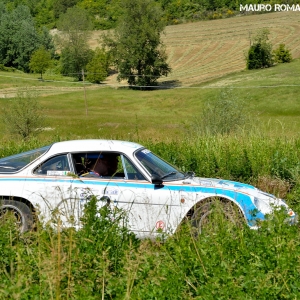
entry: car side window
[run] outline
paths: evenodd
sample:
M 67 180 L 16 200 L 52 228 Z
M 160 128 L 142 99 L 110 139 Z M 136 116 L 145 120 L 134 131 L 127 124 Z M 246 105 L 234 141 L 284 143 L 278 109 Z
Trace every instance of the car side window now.
M 59 176 L 64 176 L 68 175 L 69 172 L 70 174 L 70 168 L 68 160 L 66 153 L 65 155 L 61 155 L 53 157 L 42 163 L 39 167 L 35 169 L 34 174 L 38 175 Z
M 125 178 L 131 180 L 145 180 L 144 176 L 143 176 L 137 168 L 133 165 L 131 161 L 126 158 L 126 157 L 122 155 L 122 161 L 124 168 Z
M 105 178 L 124 179 L 124 172 L 122 163 L 120 157 L 120 153 L 114 152 L 100 151 L 102 152 L 88 152 L 76 153 L 72 154 L 76 172 L 77 175 L 81 177 L 86 177 Z

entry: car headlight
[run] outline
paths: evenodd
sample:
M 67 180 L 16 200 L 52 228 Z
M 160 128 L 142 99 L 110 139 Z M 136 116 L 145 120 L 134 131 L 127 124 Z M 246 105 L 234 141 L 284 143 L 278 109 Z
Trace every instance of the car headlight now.
M 281 199 L 277 198 L 273 195 L 262 192 L 260 192 L 258 197 L 254 197 L 254 203 L 258 210 L 264 214 L 269 214 L 273 212 L 275 208 L 275 210 L 284 207 L 284 208 L 289 216 L 293 218 L 294 216 L 295 218 L 295 214 L 292 209 L 290 209 L 286 203 Z
M 268 200 L 268 203 L 266 200 L 259 198 L 255 197 L 254 199 L 254 203 L 258 210 L 264 214 L 268 214 L 272 212 L 272 208 Z

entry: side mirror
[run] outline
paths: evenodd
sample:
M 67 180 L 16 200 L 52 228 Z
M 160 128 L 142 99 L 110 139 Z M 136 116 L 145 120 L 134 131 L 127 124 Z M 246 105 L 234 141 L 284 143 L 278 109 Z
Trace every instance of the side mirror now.
M 151 180 L 152 184 L 157 185 L 162 185 L 163 181 L 158 175 L 153 175 L 151 178 Z

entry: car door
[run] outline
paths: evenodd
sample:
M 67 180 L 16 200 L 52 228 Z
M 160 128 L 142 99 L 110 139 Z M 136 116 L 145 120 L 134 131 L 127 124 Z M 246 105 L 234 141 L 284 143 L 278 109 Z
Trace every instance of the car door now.
M 133 231 L 140 237 L 147 237 L 154 235 L 158 232 L 162 232 L 167 230 L 170 211 L 169 201 L 170 199 L 170 190 L 156 186 L 147 180 L 145 178 L 136 166 L 127 157 L 123 155 L 122 160 L 126 179 L 122 185 L 121 193 L 118 200 L 118 204 L 123 210 L 127 212 L 128 218 L 129 228 Z
M 33 171 L 33 176 L 27 179 L 26 184 L 26 189 L 25 193 L 32 191 L 27 197 L 41 213 L 45 222 L 59 223 L 63 226 L 78 226 L 81 213 L 81 209 L 80 205 L 76 180 L 74 177 L 74 172 L 70 158 L 70 155 L 65 153 L 53 156 L 40 163 Z
M 168 202 L 171 192 L 167 189 L 160 189 L 147 180 L 145 178 L 134 163 L 125 155 L 121 153 L 117 153 L 119 162 L 117 171 L 108 177 L 104 176 L 96 176 L 90 172 L 88 167 L 95 163 L 93 160 L 100 156 L 111 155 L 107 152 L 94 153 L 73 153 L 73 159 L 78 174 L 86 172 L 87 176 L 80 176 L 81 186 L 79 188 L 80 192 L 81 202 L 88 201 L 89 197 L 93 195 L 97 197 L 100 206 L 109 204 L 115 210 L 124 213 L 124 220 L 128 228 L 139 236 L 148 236 L 157 231 L 161 231 L 166 229 L 168 225 L 168 217 L 170 213 Z

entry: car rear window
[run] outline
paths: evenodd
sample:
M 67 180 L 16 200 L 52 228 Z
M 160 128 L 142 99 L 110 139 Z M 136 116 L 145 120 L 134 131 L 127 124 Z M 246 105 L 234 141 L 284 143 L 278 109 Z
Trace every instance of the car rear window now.
M 43 147 L 18 154 L 6 157 L 0 159 L 0 173 L 13 173 L 17 172 L 26 166 L 46 152 L 48 151 L 51 146 L 51 145 Z

